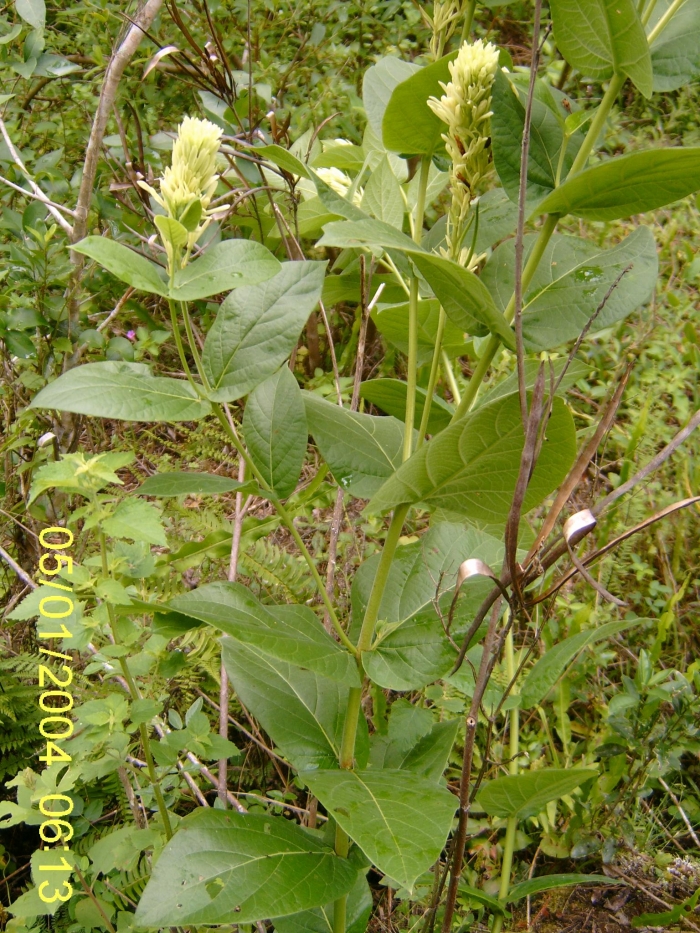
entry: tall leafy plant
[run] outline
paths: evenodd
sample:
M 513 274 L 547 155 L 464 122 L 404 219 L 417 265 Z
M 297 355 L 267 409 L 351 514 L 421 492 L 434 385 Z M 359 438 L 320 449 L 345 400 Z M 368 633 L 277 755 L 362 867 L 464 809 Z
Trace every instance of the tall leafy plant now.
M 658 73 L 667 81 L 674 62 L 656 53 L 679 4 L 654 21 L 630 1 L 579 3 L 552 0 L 554 39 L 570 67 L 609 86 L 596 110 L 582 112 L 537 75 L 540 16 L 537 4 L 531 73 L 502 67 L 508 60 L 491 45 L 468 41 L 473 3 L 435 4 L 433 61 L 419 68 L 388 57 L 369 68 L 363 85 L 368 124 L 362 146 L 315 146 L 311 138 L 290 152 L 273 142 L 258 146 L 231 131 L 224 149 L 233 160 L 242 150 L 276 191 L 257 239 L 223 239 L 203 247 L 202 232 L 216 219 L 217 158 L 224 121 L 184 120 L 160 188 L 148 187 L 165 266 L 108 237 L 88 236 L 73 248 L 132 288 L 167 301 L 182 373 L 155 374 L 143 363 L 103 362 L 76 366 L 38 393 L 32 406 L 126 421 L 173 422 L 217 418 L 242 464 L 235 490 L 267 498 L 305 560 L 329 626 L 308 606 L 264 603 L 246 586 L 232 581 L 205 584 L 163 605 L 185 626 L 205 625 L 220 633 L 223 661 L 231 687 L 329 818 L 326 832 L 267 816 L 204 807 L 181 820 L 161 854 L 135 914 L 144 928 L 273 920 L 276 929 L 363 930 L 367 922 L 369 864 L 408 894 L 434 865 L 434 894 L 425 929 L 432 929 L 444 895 L 443 931 L 452 929 L 473 788 L 473 756 L 482 700 L 504 646 L 512 682 L 518 678 L 511 632 L 523 634 L 545 576 L 547 597 L 573 572 L 592 580 L 586 568 L 602 551 L 578 558 L 575 547 L 595 528 L 596 516 L 639 481 L 639 475 L 582 515 L 568 517 L 567 504 L 615 414 L 624 384 L 611 396 L 600 423 L 579 449 L 566 393 L 574 354 L 588 334 L 622 320 L 650 297 L 658 274 L 653 234 L 643 225 L 609 250 L 556 229 L 567 216 L 603 222 L 646 213 L 700 189 L 700 149 L 656 149 L 591 161 L 616 97 L 627 80 L 648 96 Z M 406 350 L 406 379 L 358 381 L 351 405 L 337 404 L 300 387 L 289 364 L 309 315 L 345 286 L 359 299 L 362 326 L 371 312 L 387 338 Z M 343 617 L 285 502 L 298 484 L 310 435 L 343 495 L 365 500 L 364 515 L 388 517 L 382 550 L 362 563 L 352 585 L 350 618 Z M 507 821 L 500 899 L 490 905 L 502 923 L 518 821 L 596 779 L 591 767 L 521 771 L 514 767 L 478 791 L 481 809 Z M 399 729 L 393 711 L 387 720 L 385 691 L 414 692 L 457 673 L 473 648 L 474 682 L 466 718 L 459 802 L 442 778 L 457 734 L 455 722 L 440 723 Z M 216 491 L 214 477 L 174 474 L 149 480 L 142 495 Z M 520 702 L 542 700 L 535 670 L 551 688 L 571 660 L 560 651 L 545 674 L 536 666 L 521 686 Z M 201 345 L 192 316 L 198 302 L 227 294 Z M 305 260 L 301 240 L 321 235 L 315 246 L 339 252 L 339 276 L 327 274 L 326 260 Z M 451 365 L 468 337 L 478 360 L 463 393 Z M 504 347 L 513 372 L 480 398 L 481 384 Z M 449 184 L 448 220 L 425 230 L 425 210 Z M 430 527 L 417 541 L 402 544 L 407 519 L 429 515 Z M 523 517 L 546 502 L 529 552 L 523 536 Z M 375 277 L 396 299 L 369 307 Z M 357 411 L 360 394 L 388 414 L 379 416 Z M 163 829 L 172 835 L 166 801 L 157 794 Z M 465 40 L 456 52 L 442 54 L 459 27 Z M 451 403 L 435 394 L 441 372 L 450 389 Z M 517 714 L 510 717 L 513 759 L 517 761 Z M 563 556 L 573 568 L 555 579 L 551 570 Z M 426 387 L 418 386 L 419 361 L 430 364 Z M 126 680 L 132 682 L 127 652 L 119 657 Z M 494 168 L 501 185 L 484 191 Z M 160 777 L 148 758 L 154 791 Z M 290 259 L 275 258 L 282 243 Z

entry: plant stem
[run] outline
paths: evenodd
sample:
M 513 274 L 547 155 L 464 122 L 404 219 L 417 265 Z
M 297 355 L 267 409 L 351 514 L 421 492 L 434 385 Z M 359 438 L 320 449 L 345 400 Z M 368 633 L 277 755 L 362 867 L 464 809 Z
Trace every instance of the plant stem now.
M 518 821 L 516 817 L 510 817 L 507 822 L 501 870 L 501 880 L 499 892 L 499 900 L 505 902 L 509 892 L 513 858 Z M 519 735 L 519 711 L 517 707 L 509 711 L 509 774 L 514 775 L 518 774 Z M 513 633 L 512 626 L 506 637 L 505 644 L 505 656 L 508 679 L 511 683 L 516 673 Z M 500 933 L 503 922 L 503 915 L 495 915 L 492 933 Z M 514 686 L 512 693 L 515 696 L 516 690 Z
M 648 36 L 648 44 L 651 46 L 668 24 L 675 14 L 686 0 L 675 0 L 659 20 L 656 25 L 651 31 Z M 651 7 L 653 11 L 653 3 Z M 649 16 L 652 14 L 650 10 Z
M 443 336 L 446 320 L 446 314 L 440 305 L 438 322 L 435 340 L 435 344 L 425 402 L 422 414 L 416 446 L 417 450 L 423 443 L 427 432 L 431 406 L 439 372 Z
M 271 494 L 269 500 L 292 536 L 309 568 L 319 593 L 335 630 L 341 642 L 353 655 L 357 654 L 355 647 L 345 633 L 339 621 L 336 613 L 326 591 L 325 585 L 317 569 L 314 561 L 298 531 L 291 517 L 283 505 L 273 494 L 269 486 L 251 458 L 234 429 L 227 419 L 221 405 L 212 402 L 212 410 L 224 428 L 238 453 L 244 460 L 252 475 L 264 491 Z
M 419 283 L 417 275 L 413 275 L 410 281 L 407 390 L 403 453 L 404 462 L 411 456 L 413 444 L 417 377 L 418 315 Z M 427 187 L 431 159 L 429 155 L 423 155 L 421 162 L 416 212 L 413 235 L 414 243 L 421 244 Z
M 626 79 L 624 74 L 614 74 L 597 110 L 586 135 L 569 172 L 569 177 L 571 177 L 584 169 L 591 152 L 601 133 L 611 109 Z
M 149 776 L 167 839 L 171 839 L 173 835 L 169 817 L 156 771 L 150 745 L 150 740 L 146 724 L 142 723 L 138 726 L 141 742 L 143 747 Z M 132 701 L 142 699 L 127 663 L 126 657 L 121 657 L 119 663 L 125 680 L 127 684 Z M 103 575 L 109 578 L 106 540 L 104 532 L 100 529 L 98 535 Z M 107 609 L 111 629 L 114 634 L 116 621 L 113 606 L 107 601 Z
M 476 0 L 468 0 L 465 11 L 465 18 L 460 39 L 461 44 L 468 40 L 472 25 L 476 6 Z
M 185 373 L 190 384 L 199 397 L 201 397 L 201 387 L 196 384 L 193 378 L 185 353 L 184 346 L 180 332 L 176 306 L 174 301 L 169 300 L 170 313 L 173 332 L 179 357 Z

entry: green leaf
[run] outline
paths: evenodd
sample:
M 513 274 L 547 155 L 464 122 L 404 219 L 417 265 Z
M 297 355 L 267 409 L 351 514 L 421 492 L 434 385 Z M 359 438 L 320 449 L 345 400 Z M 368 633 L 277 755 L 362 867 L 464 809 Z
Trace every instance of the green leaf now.
M 667 92 L 675 90 L 693 82 L 700 76 L 700 0 L 686 0 L 651 46 L 651 54 L 655 92 Z M 649 25 L 654 26 L 670 5 L 670 0 L 661 0 L 656 6 Z
M 198 397 L 188 381 L 155 376 L 145 364 L 117 362 L 96 362 L 77 367 L 61 375 L 38 393 L 30 404 L 31 408 L 49 408 L 97 417 L 128 421 L 161 422 L 198 421 L 210 414 L 210 403 Z
M 491 816 L 520 819 L 538 814 L 550 801 L 559 799 L 569 794 L 583 783 L 598 776 L 598 771 L 589 769 L 565 769 L 547 768 L 498 778 L 485 784 L 479 792 L 475 804 L 475 808 L 484 810 Z
M 396 249 L 409 252 L 424 252 L 410 237 L 383 221 L 370 218 L 336 221 L 325 225 L 323 237 L 318 241 L 318 246 L 328 246 L 344 248 L 370 247 L 384 250 L 389 249 Z
M 230 239 L 218 243 L 206 249 L 201 257 L 175 273 L 174 284 L 169 296 L 180 301 L 192 301 L 202 299 L 243 286 L 253 287 L 267 281 L 277 275 L 281 268 L 279 261 L 262 245 L 252 240 Z
M 384 378 L 361 383 L 360 396 L 401 421 L 405 421 L 407 390 L 406 383 L 396 379 Z M 454 412 L 453 408 L 436 394 L 433 398 L 428 421 L 428 433 L 435 434 L 447 427 L 451 421 Z M 425 389 L 417 387 L 416 394 L 416 408 L 414 426 L 417 430 L 420 425 L 427 394 Z
M 160 546 L 167 546 L 167 541 L 161 521 L 161 511 L 154 505 L 138 499 L 124 499 L 117 506 L 114 512 L 110 517 L 103 520 L 102 527 L 106 534 L 112 537 L 132 540 Z
M 460 881 L 459 884 L 459 892 L 471 900 L 474 900 L 490 909 L 494 913 L 502 915 L 511 916 L 504 908 L 504 904 L 496 898 L 479 889 Z
M 518 392 L 518 373 L 515 371 L 476 399 L 475 407 L 492 403 L 498 399 Z M 576 384 L 580 379 L 584 379 L 590 374 L 591 366 L 574 359 L 568 367 L 556 393 L 563 395 L 567 389 Z M 527 389 L 532 390 L 535 384 L 540 365 L 540 360 L 531 360 L 524 360 L 525 384 Z M 550 374 L 550 365 L 555 382 L 558 381 L 568 360 L 563 358 L 548 362 L 545 379 L 549 382 Z
M 497 172 L 506 193 L 513 203 L 518 204 L 522 139 L 525 117 L 525 93 L 502 72 L 498 70 L 493 87 L 493 114 L 491 127 L 494 161 Z M 556 113 L 540 99 L 535 98 L 532 105 L 531 134 L 527 178 L 527 203 L 531 206 L 554 189 L 564 138 L 562 123 L 566 112 L 563 108 Z M 579 135 L 569 140 L 562 167 L 562 177 L 566 177 L 583 138 Z M 547 87 L 539 82 L 538 86 Z
M 478 226 L 474 251 L 477 256 L 514 232 L 517 224 L 517 206 L 508 196 L 502 188 L 495 188 L 480 196 L 478 200 Z M 471 246 L 473 233 L 470 229 L 465 238 L 465 245 Z
M 585 170 L 568 179 L 538 206 L 537 213 L 573 214 L 588 220 L 614 220 L 666 206 L 700 189 L 700 146 L 644 150 L 613 158 Z
M 430 732 L 421 738 L 404 757 L 399 766 L 403 769 L 411 771 L 433 781 L 439 781 L 447 766 L 452 749 L 461 725 L 460 720 L 456 719 L 437 723 L 431 728 Z
M 579 652 L 587 646 L 600 642 L 633 625 L 646 620 L 642 618 L 611 622 L 596 628 L 582 631 L 560 642 L 549 649 L 535 664 L 526 676 L 520 692 L 520 705 L 522 709 L 528 709 L 542 702 L 547 695 Z
M 479 557 L 497 571 L 502 561 L 503 547 L 499 540 L 475 528 L 454 523 L 440 523 L 432 527 L 418 542 L 400 548 L 392 564 L 378 614 L 377 639 L 372 649 L 363 655 L 363 665 L 369 677 L 380 686 L 394 690 L 410 690 L 417 689 L 447 674 L 454 663 L 455 653 L 446 638 L 435 605 L 436 598 L 444 617 L 448 614 L 460 563 L 471 557 Z M 352 599 L 353 633 L 359 629 L 370 595 L 380 555 L 374 555 L 361 565 L 353 580 Z M 459 633 L 468 624 L 491 587 L 490 581 L 472 580 L 463 584 L 454 618 L 454 632 Z
M 647 98 L 652 94 L 652 65 L 646 36 L 634 0 L 552 0 L 551 5 L 555 42 L 564 59 L 586 77 L 602 81 L 616 74 L 626 75 Z
M 308 434 L 304 400 L 296 379 L 288 367 L 284 364 L 278 371 L 254 389 L 247 400 L 243 425 L 243 431 L 250 456 L 265 480 L 279 498 L 285 498 L 294 492 L 304 463 Z
M 370 177 L 365 187 L 362 202 L 362 209 L 377 219 L 399 230 L 402 230 L 405 207 L 400 185 L 391 167 L 388 157 L 384 157 Z
M 348 686 L 316 673 L 270 657 L 253 647 L 225 637 L 222 641 L 222 656 L 233 688 L 240 699 L 269 735 L 280 753 L 291 762 L 297 770 L 337 768 L 349 690 Z M 365 720 L 361 717 L 356 756 L 360 762 L 367 759 L 368 738 Z
M 174 471 L 165 473 L 160 473 L 149 477 L 135 490 L 133 494 L 153 496 L 161 498 L 178 496 L 223 494 L 238 491 L 248 487 L 249 483 L 241 483 L 223 476 L 206 473 L 192 473 Z
M 175 835 L 161 853 L 139 903 L 135 920 L 139 927 L 160 927 L 172 925 L 229 923 L 233 917 L 239 924 L 250 923 L 320 906 L 347 893 L 356 881 L 357 868 L 350 860 L 340 858 L 313 833 L 280 818 L 200 808 L 182 821 Z
M 383 336 L 403 353 L 408 355 L 408 302 L 403 302 L 399 304 L 376 307 L 371 312 L 372 319 Z M 418 301 L 418 365 L 422 366 L 432 360 L 438 323 L 440 303 L 435 299 Z M 451 358 L 466 354 L 465 333 L 449 319 L 445 323 L 442 346 Z M 382 293 L 382 300 L 387 299 L 385 289 Z M 325 281 L 333 280 L 332 276 Z
M 72 250 L 93 259 L 122 281 L 138 290 L 157 294 L 163 297 L 168 297 L 168 287 L 165 270 L 142 255 L 115 241 L 99 236 L 90 236 L 72 246 Z
M 15 0 L 15 8 L 18 15 L 26 22 L 35 29 L 40 31 L 45 28 L 46 14 L 46 9 L 44 0 Z
M 393 474 L 401 461 L 403 440 L 403 424 L 395 418 L 372 416 L 349 411 L 309 392 L 303 392 L 309 429 L 321 454 L 333 473 L 336 480 L 342 487 L 358 498 L 367 498 L 379 489 L 385 479 Z
M 361 209 L 356 206 L 347 198 L 337 192 L 319 177 L 317 173 L 313 171 L 313 179 L 319 198 L 327 210 L 331 213 L 352 221 L 369 220 L 366 214 Z
M 518 396 L 508 396 L 489 405 L 482 406 L 460 421 L 450 426 L 424 445 L 389 478 L 367 506 L 367 511 L 373 514 L 391 509 L 400 504 L 423 502 L 429 509 L 443 508 L 477 521 L 499 523 L 507 519 L 519 470 L 524 440 Z M 575 428 L 571 415 L 561 399 L 555 398 L 540 457 L 529 484 L 524 503 L 524 513 L 535 507 L 565 478 L 576 454 Z
M 400 59 L 393 56 L 385 56 L 364 72 L 362 94 L 364 106 L 368 121 L 378 139 L 382 139 L 382 121 L 388 104 L 395 87 L 420 70 L 420 66 Z
M 263 606 L 246 587 L 240 584 L 220 582 L 207 584 L 173 599 L 169 604 L 169 608 L 212 625 L 239 642 L 272 659 L 278 659 L 322 674 L 330 679 L 353 686 L 360 684 L 357 666 L 351 655 L 340 646 L 325 630 L 313 611 L 307 606 L 287 607 Z
M 322 907 L 285 917 L 275 919 L 275 933 L 333 933 L 334 904 L 330 903 Z M 363 875 L 359 875 L 354 886 L 349 893 L 346 906 L 346 927 L 347 933 L 365 933 L 373 904 L 372 894 L 366 879 Z
M 280 272 L 262 285 L 240 288 L 230 294 L 220 307 L 217 317 L 206 338 L 202 363 L 212 389 L 211 398 L 218 401 L 232 401 L 242 397 L 277 371 L 295 347 L 302 329 L 321 296 L 326 262 L 283 262 Z
M 487 288 L 476 275 L 451 260 L 431 254 L 414 252 L 410 257 L 432 289 L 436 297 L 443 307 L 448 318 L 461 330 L 476 336 L 484 336 L 490 332 L 499 336 L 507 347 L 514 348 L 514 333 L 497 308 Z
M 524 297 L 523 310 L 523 336 L 526 349 L 531 352 L 552 349 L 577 337 L 592 317 L 623 270 L 628 269 L 608 299 L 592 326 L 593 334 L 622 320 L 651 297 L 657 280 L 658 264 L 655 241 L 649 228 L 641 226 L 612 249 L 601 250 L 589 241 L 575 237 L 554 235 L 551 239 Z M 509 240 L 499 246 L 492 255 L 483 270 L 481 281 L 491 292 L 497 304 L 504 310 L 512 294 L 514 283 L 514 242 Z M 526 239 L 526 253 L 530 252 L 535 239 L 534 234 Z
M 345 771 L 311 771 L 300 775 L 328 812 L 356 843 L 379 870 L 410 890 L 419 876 L 430 868 L 438 857 L 450 830 L 457 803 L 456 798 L 445 788 L 409 772 L 398 770 L 376 771 L 369 770 Z
M 444 92 L 440 82 L 450 82 L 449 63 L 457 56 L 456 51 L 429 65 L 424 67 L 394 88 L 382 120 L 382 139 L 387 150 L 409 155 L 429 155 L 442 145 L 442 133 L 446 131 L 445 124 L 433 113 L 427 102 L 431 95 L 439 99 Z
M 527 897 L 549 890 L 564 887 L 576 886 L 590 883 L 600 885 L 618 885 L 624 883 L 620 880 L 608 877 L 604 875 L 571 873 L 573 874 L 555 874 L 532 879 L 515 885 L 511 888 L 507 897 L 507 903 L 514 903 Z
M 155 215 L 153 219 L 156 226 L 163 240 L 170 242 L 175 249 L 181 249 L 187 242 L 188 236 L 188 232 L 186 227 L 175 219 L 171 217 L 163 215 Z M 201 206 L 201 202 L 197 202 Z
M 273 144 L 253 148 L 252 154 L 259 156 L 276 165 L 284 171 L 290 174 L 308 179 L 312 177 L 306 165 L 292 153 L 278 145 Z

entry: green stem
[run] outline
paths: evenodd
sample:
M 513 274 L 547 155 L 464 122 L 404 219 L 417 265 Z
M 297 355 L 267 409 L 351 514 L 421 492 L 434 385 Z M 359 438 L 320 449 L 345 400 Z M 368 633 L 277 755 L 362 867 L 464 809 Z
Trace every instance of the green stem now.
M 187 378 L 194 391 L 201 397 L 201 387 L 196 384 L 194 380 L 188 363 L 186 358 L 184 346 L 180 332 L 176 306 L 174 301 L 169 300 L 170 313 L 173 332 L 180 360 Z
M 418 318 L 419 278 L 414 274 L 410 281 L 409 304 L 408 366 L 407 379 L 407 392 L 403 452 L 403 460 L 406 461 L 412 454 L 415 413 L 417 376 Z M 413 240 L 419 245 L 422 239 L 423 223 L 427 188 L 431 159 L 429 155 L 423 155 L 421 162 Z
M 445 378 L 447 381 L 455 404 L 458 406 L 461 400 L 461 395 L 459 387 L 457 383 L 451 362 L 444 348 L 441 352 L 441 356 L 442 366 Z
M 651 46 L 665 28 L 676 13 L 686 0 L 674 0 L 674 1 L 657 23 L 655 27 L 651 31 L 648 36 L 648 44 Z M 653 3 L 650 8 L 653 10 Z M 650 10 L 649 16 L 652 14 Z
M 446 314 L 440 305 L 438 322 L 435 340 L 435 344 L 425 402 L 422 414 L 416 446 L 417 450 L 423 444 L 427 431 L 432 402 L 439 372 L 443 336 L 446 319 Z
M 476 5 L 476 0 L 468 0 L 465 12 L 465 18 L 460 39 L 460 45 L 464 43 L 468 38 L 471 31 Z
M 265 492 L 270 494 L 269 500 L 294 539 L 309 568 L 328 614 L 341 642 L 353 655 L 357 654 L 355 647 L 344 632 L 313 559 L 301 537 L 291 517 L 280 501 L 275 497 L 269 485 L 260 472 L 228 421 L 220 405 L 212 402 L 212 408 L 214 413 L 223 427 L 238 453 L 245 461 L 252 475 Z
M 641 19 L 642 25 L 646 26 L 650 19 L 656 5 L 657 0 L 650 0 L 650 1 L 647 7 L 643 12 Z M 640 0 L 640 4 L 643 9 L 644 0 Z
M 210 392 L 210 386 L 204 372 L 199 353 L 195 339 L 188 307 L 186 302 L 181 302 L 180 304 L 189 345 L 195 364 L 198 374 L 207 392 Z
M 150 745 L 150 740 L 146 726 L 143 722 L 139 727 L 139 733 L 145 756 L 149 777 L 154 793 L 161 819 L 167 839 L 171 839 L 173 834 L 166 806 L 156 771 Z M 125 657 L 121 657 L 119 662 L 124 678 L 127 684 L 132 701 L 141 699 L 140 693 L 134 680 Z M 100 528 L 98 535 L 103 575 L 109 579 L 110 576 L 108 565 L 106 539 L 104 532 Z M 109 602 L 106 602 L 111 629 L 114 634 L 116 620 L 113 607 Z
M 614 74 L 597 110 L 592 120 L 588 131 L 569 172 L 569 177 L 573 176 L 584 169 L 591 152 L 602 131 L 611 109 L 626 79 L 626 75 Z

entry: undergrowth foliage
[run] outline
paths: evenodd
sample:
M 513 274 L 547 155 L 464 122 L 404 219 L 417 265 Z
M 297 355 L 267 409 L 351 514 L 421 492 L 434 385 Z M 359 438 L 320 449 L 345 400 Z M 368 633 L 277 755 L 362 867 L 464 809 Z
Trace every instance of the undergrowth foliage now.
M 554 0 L 527 10 L 529 52 L 514 58 L 475 2 L 328 4 L 308 33 L 283 29 L 284 5 L 145 3 L 124 27 L 103 79 L 81 171 L 69 176 L 64 149 L 38 155 L 22 137 L 24 116 L 49 83 L 106 61 L 62 53 L 65 13 L 35 0 L 16 0 L 2 40 L 3 67 L 26 82 L 2 100 L 4 226 L 8 264 L 1 316 L 6 514 L 13 526 L 0 556 L 22 586 L 7 585 L 8 657 L 0 662 L 0 771 L 13 798 L 0 801 L 0 827 L 25 827 L 33 848 L 47 793 L 73 800 L 72 829 L 51 839 L 61 850 L 70 837 L 72 899 L 47 903 L 39 896 L 39 862 L 13 857 L 9 930 L 190 929 L 362 932 L 368 929 L 503 929 L 530 896 L 563 886 L 619 884 L 618 859 L 652 830 L 697 845 L 700 669 L 684 619 L 698 594 L 693 565 L 683 552 L 698 507 L 697 468 L 682 450 L 700 420 L 688 373 L 698 367 L 700 340 L 688 297 L 667 302 L 685 316 L 683 350 L 659 339 L 659 304 L 697 259 L 675 251 L 670 205 L 700 191 L 700 147 L 620 140 L 617 101 L 646 102 L 684 89 L 699 75 L 700 0 L 654 3 Z M 75 732 L 41 771 L 38 759 L 34 621 L 51 585 L 36 572 L 38 530 L 59 524 L 75 531 L 81 550 L 56 576 L 76 597 L 55 651 L 72 653 L 78 668 Z M 337 56 L 342 35 L 362 76 L 342 88 L 348 112 L 328 114 L 329 92 L 314 69 Z M 148 49 L 135 102 L 115 105 L 123 71 L 141 43 Z M 692 865 L 667 919 L 642 914 L 637 925 L 674 922 L 696 908 Z M 154 115 L 168 82 L 178 87 L 163 116 Z M 396 47 L 381 55 L 376 36 L 392 28 Z M 294 51 L 281 73 L 278 29 Z M 582 871 L 557 871 L 556 860 L 583 860 Z

